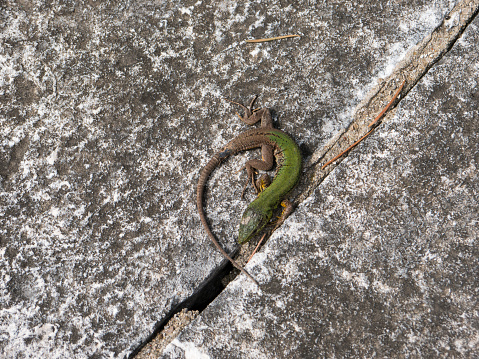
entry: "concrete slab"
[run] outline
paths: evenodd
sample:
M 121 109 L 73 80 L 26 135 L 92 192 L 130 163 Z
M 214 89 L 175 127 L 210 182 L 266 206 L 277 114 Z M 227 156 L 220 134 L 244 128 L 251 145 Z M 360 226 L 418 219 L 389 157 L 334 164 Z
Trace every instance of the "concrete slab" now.
M 262 283 L 262 292 L 244 285 L 246 278 L 238 278 L 188 327 L 168 346 L 162 358 L 219 357 L 240 358 L 386 357 L 474 357 L 479 346 L 479 283 L 477 276 L 479 269 L 479 178 L 478 174 L 479 158 L 479 19 L 475 19 L 452 49 L 410 92 L 381 128 L 349 155 L 295 212 L 282 229 L 271 237 L 266 248 L 254 258 L 250 270 Z
M 198 173 L 213 151 L 245 129 L 234 117 L 232 108 L 222 97 L 245 102 L 254 94 L 261 94 L 260 103 L 277 110 L 277 123 L 300 142 L 306 159 L 349 123 L 353 110 L 380 76 L 386 76 L 407 51 L 430 33 L 443 19 L 456 2 L 443 0 L 410 2 L 403 4 L 363 1 L 331 1 L 313 6 L 305 0 L 284 7 L 281 2 L 173 2 L 47 2 L 41 1 L 0 3 L 0 355 L 6 357 L 127 357 L 169 316 L 195 294 L 225 263 L 201 230 L 193 199 Z M 245 203 L 237 198 L 244 178 L 228 175 L 246 158 L 241 157 L 225 165 L 211 180 L 207 211 L 220 240 L 229 251 L 235 248 L 236 224 Z M 300 32 L 301 39 L 252 46 L 244 44 L 244 38 L 269 36 Z M 275 248 L 274 240 L 270 249 L 255 259 L 257 276 L 269 268 L 258 262 Z M 250 283 L 242 282 L 245 291 L 257 291 Z M 291 268 L 291 278 L 301 275 Z

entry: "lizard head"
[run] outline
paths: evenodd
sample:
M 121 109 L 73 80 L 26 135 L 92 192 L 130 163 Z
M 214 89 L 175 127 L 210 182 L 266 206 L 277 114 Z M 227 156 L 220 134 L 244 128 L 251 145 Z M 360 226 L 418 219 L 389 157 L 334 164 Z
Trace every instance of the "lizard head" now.
M 247 242 L 256 234 L 268 223 L 272 216 L 272 211 L 266 211 L 268 212 L 260 211 L 252 207 L 248 207 L 243 214 L 240 224 L 239 229 L 238 241 L 241 245 Z

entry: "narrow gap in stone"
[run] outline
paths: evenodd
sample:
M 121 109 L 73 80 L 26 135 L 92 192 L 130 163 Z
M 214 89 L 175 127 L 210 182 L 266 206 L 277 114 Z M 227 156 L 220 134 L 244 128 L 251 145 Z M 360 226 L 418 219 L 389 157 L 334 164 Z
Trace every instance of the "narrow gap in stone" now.
M 225 261 L 224 265 L 216 270 L 213 274 L 200 285 L 198 290 L 190 297 L 175 306 L 160 322 L 156 324 L 154 330 L 128 357 L 128 359 L 131 359 L 137 356 L 142 349 L 154 340 L 160 335 L 173 317 L 184 309 L 191 311 L 199 311 L 198 315 L 224 290 L 227 284 L 225 284 L 224 279 L 229 276 L 228 282 L 235 279 L 231 277 L 235 270 L 231 263 Z M 175 338 L 173 337 L 167 337 L 162 344 L 162 348 L 165 346 Z M 188 322 L 183 325 L 186 326 Z
M 199 289 L 188 298 L 174 307 L 155 327 L 152 334 L 147 337 L 143 343 L 142 343 L 130 354 L 129 359 L 137 357 L 144 347 L 156 340 L 161 341 L 161 347 L 163 348 L 172 341 L 177 334 L 173 337 L 165 335 L 161 338 L 157 338 L 168 326 L 171 320 L 179 313 L 186 309 L 190 312 L 197 311 L 198 315 L 213 302 L 216 297 L 219 296 L 229 283 L 242 273 L 237 269 L 227 260 L 223 260 L 223 264 L 218 267 L 203 283 L 198 286 Z M 230 254 L 241 266 L 245 266 L 248 259 L 254 250 L 262 236 L 258 235 L 247 243 L 241 246 Z M 180 331 L 185 326 L 194 319 L 191 319 L 182 324 Z M 262 243 L 264 245 L 266 241 Z

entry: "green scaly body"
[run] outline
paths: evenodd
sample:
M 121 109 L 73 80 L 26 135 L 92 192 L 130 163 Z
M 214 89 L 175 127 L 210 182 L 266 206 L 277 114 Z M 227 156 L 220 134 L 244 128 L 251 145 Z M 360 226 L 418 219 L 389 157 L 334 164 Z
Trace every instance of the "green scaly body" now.
M 265 226 L 271 219 L 273 212 L 282 202 L 285 197 L 297 183 L 301 170 L 301 156 L 299 148 L 289 135 L 280 130 L 272 128 L 272 119 L 268 109 L 252 110 L 254 99 L 248 107 L 242 106 L 245 110 L 245 116 L 241 120 L 250 125 L 255 123 L 261 119 L 262 127 L 245 131 L 227 144 L 222 150 L 215 154 L 201 171 L 197 187 L 197 208 L 202 223 L 209 237 L 219 251 L 237 268 L 257 284 L 256 280 L 228 255 L 220 245 L 208 225 L 203 207 L 203 196 L 206 183 L 209 176 L 216 167 L 224 160 L 230 156 L 242 151 L 257 148 L 262 148 L 263 160 L 250 160 L 245 165 L 249 179 L 253 180 L 255 169 L 269 170 L 273 164 L 273 154 L 276 159 L 277 167 L 276 175 L 272 183 L 248 206 L 243 214 L 240 224 L 238 240 L 240 244 L 247 242 Z M 292 204 L 288 202 L 275 228 L 279 226 L 292 210 Z
M 264 135 L 270 144 L 274 144 L 275 149 L 274 153 L 276 158 L 278 168 L 273 182 L 263 191 L 258 196 L 254 201 L 250 203 L 244 213 L 240 224 L 238 242 L 242 244 L 247 242 L 267 224 L 270 220 L 274 211 L 280 204 L 285 197 L 297 183 L 301 172 L 301 154 L 299 149 L 295 142 L 284 132 L 276 129 L 266 129 Z

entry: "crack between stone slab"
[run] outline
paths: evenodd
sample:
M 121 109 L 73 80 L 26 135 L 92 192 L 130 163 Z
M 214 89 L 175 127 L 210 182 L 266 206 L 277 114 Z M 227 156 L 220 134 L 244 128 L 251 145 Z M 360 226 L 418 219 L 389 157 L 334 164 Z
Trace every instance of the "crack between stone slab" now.
M 369 131 L 368 125 L 374 118 L 386 105 L 404 79 L 406 83 L 399 97 L 385 115 L 382 122 L 387 121 L 392 115 L 396 106 L 434 65 L 447 54 L 462 34 L 468 25 L 472 22 L 479 12 L 479 0 L 464 0 L 456 5 L 445 17 L 440 25 L 428 36 L 410 50 L 403 60 L 398 63 L 390 76 L 380 81 L 357 106 L 354 112 L 353 120 L 348 127 L 337 135 L 323 148 L 313 153 L 305 168 L 301 181 L 296 192 L 295 207 L 307 199 L 337 165 L 348 155 L 346 154 L 322 170 L 322 165 L 346 149 Z M 380 125 L 373 130 L 378 132 Z
M 399 62 L 389 77 L 380 81 L 357 106 L 354 112 L 353 120 L 348 127 L 334 136 L 325 147 L 314 152 L 306 165 L 302 178 L 293 194 L 295 207 L 307 199 L 329 174 L 347 155 L 340 158 L 322 170 L 322 165 L 343 151 L 369 131 L 368 124 L 381 111 L 405 79 L 406 83 L 399 98 L 393 104 L 381 122 L 387 121 L 392 115 L 396 106 L 434 65 L 447 54 L 479 12 L 479 0 L 464 0 L 456 5 L 445 17 L 440 25 L 428 36 L 410 50 L 403 60 Z M 205 308 L 222 292 L 226 285 L 222 280 L 229 276 L 228 282 L 236 277 L 231 264 L 227 263 L 208 278 L 193 295 L 177 305 L 156 325 L 152 334 L 136 349 L 127 358 L 136 358 L 140 350 L 153 341 L 159 335 L 161 336 L 174 316 L 185 309 L 200 313 Z M 163 337 L 162 349 L 178 335 Z M 193 319 L 189 318 L 174 332 L 177 333 Z M 156 357 L 161 354 L 162 348 L 159 353 L 155 352 Z M 377 126 L 374 131 L 379 130 L 381 126 Z
M 178 335 L 180 331 L 200 314 L 224 289 L 226 285 L 223 279 L 231 274 L 233 267 L 230 262 L 223 261 L 224 265 L 219 267 L 206 279 L 200 284 L 194 294 L 179 303 L 175 303 L 171 305 L 171 310 L 155 326 L 152 333 L 128 356 L 128 359 L 137 358 L 137 359 L 159 357 L 166 346 Z M 150 348 L 146 348 L 144 353 L 139 353 L 149 345 L 153 346 Z
M 233 281 L 241 272 L 237 269 L 227 260 L 223 260 L 221 265 L 206 279 L 199 285 L 197 290 L 192 295 L 181 302 L 172 306 L 172 308 L 161 321 L 156 324 L 151 335 L 149 335 L 128 357 L 128 359 L 140 359 L 154 357 L 158 357 L 166 346 L 178 335 L 180 331 L 192 321 L 197 316 L 225 289 L 229 282 Z M 237 250 L 230 254 L 241 266 L 245 266 L 249 257 L 254 250 L 260 239 L 258 236 L 247 243 L 241 246 Z M 140 352 L 149 345 L 153 347 L 145 349 L 153 355 L 147 355 Z M 184 315 L 195 311 L 195 315 Z M 182 319 L 178 319 L 176 315 L 182 315 Z

